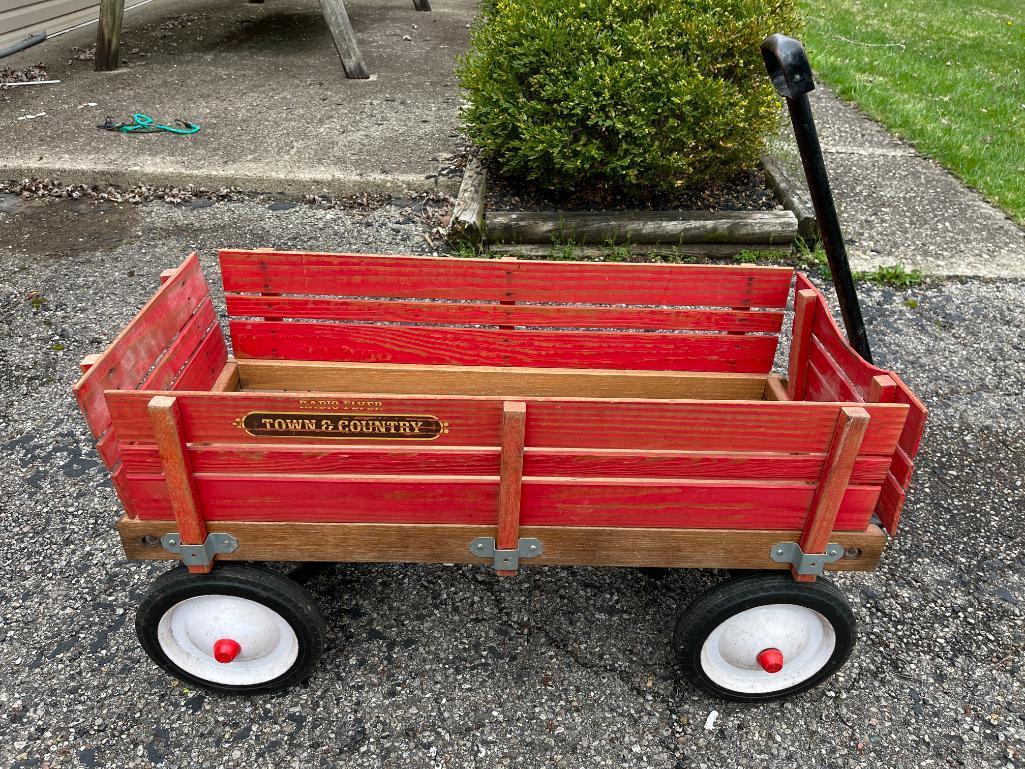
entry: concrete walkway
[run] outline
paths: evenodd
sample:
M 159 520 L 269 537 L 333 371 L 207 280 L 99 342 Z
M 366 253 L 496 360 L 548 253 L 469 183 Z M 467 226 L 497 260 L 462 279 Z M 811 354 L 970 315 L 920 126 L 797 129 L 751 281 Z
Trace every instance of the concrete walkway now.
M 908 269 L 916 268 L 933 275 L 1025 278 L 1025 232 L 1004 214 L 933 161 L 919 154 L 913 147 L 895 138 L 849 103 L 842 101 L 826 87 L 820 86 L 810 94 L 826 160 L 854 268 L 869 269 L 881 265 L 903 264 Z M 803 178 L 788 122 L 785 127 L 783 156 L 802 183 Z
M 57 84 L 17 88 L 0 92 L 0 178 L 49 177 L 63 182 L 236 187 L 248 192 L 348 194 L 439 190 L 450 193 L 459 183 L 437 173 L 445 157 L 459 148 L 457 117 L 459 94 L 454 72 L 456 55 L 466 48 L 475 7 L 473 0 L 435 0 L 431 14 L 414 11 L 412 0 L 355 0 L 347 4 L 371 80 L 347 80 L 316 0 L 277 0 L 257 5 L 238 0 L 158 0 L 126 14 L 121 50 L 124 68 L 112 73 L 93 73 L 93 61 L 74 58 L 94 44 L 95 24 L 3 60 L 6 69 L 42 62 Z M 109 115 L 123 121 L 136 111 L 167 121 L 182 118 L 203 126 L 196 136 L 122 135 L 96 129 Z

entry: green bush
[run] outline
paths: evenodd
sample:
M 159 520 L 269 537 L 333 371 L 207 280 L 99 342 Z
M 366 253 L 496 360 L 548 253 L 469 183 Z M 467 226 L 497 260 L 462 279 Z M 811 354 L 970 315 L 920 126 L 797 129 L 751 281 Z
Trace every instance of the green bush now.
M 765 138 L 776 125 L 779 105 L 760 58 L 759 45 L 766 35 L 779 31 L 795 34 L 800 24 L 794 0 L 482 0 L 482 13 L 473 31 L 471 51 L 462 61 L 458 75 L 470 101 L 462 116 L 467 135 L 507 174 L 552 189 L 576 189 L 595 184 L 618 190 L 665 192 L 725 178 L 755 163 Z

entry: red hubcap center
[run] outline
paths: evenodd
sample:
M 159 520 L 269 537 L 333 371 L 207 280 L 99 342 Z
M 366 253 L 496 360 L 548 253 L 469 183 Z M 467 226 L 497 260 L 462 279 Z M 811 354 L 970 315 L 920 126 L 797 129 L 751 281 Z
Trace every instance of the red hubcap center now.
M 214 658 L 220 663 L 230 663 L 237 657 L 241 650 L 240 644 L 234 640 L 225 638 L 215 642 L 213 649 Z
M 759 653 L 756 658 L 759 665 L 768 673 L 773 674 L 781 671 L 784 664 L 784 659 L 781 651 L 775 648 L 768 648 Z

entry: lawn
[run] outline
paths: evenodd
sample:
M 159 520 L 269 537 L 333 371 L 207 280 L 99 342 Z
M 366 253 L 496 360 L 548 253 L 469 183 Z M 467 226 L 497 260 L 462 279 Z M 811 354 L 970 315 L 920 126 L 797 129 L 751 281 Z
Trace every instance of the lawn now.
M 867 113 L 964 180 L 1019 221 L 1025 224 L 1025 2 L 1016 0 L 800 0 L 807 22 L 805 41 L 813 67 L 843 98 L 855 101 Z

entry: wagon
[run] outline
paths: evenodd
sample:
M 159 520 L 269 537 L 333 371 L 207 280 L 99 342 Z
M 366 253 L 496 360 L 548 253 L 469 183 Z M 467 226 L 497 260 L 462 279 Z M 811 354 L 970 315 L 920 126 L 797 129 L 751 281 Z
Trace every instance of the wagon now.
M 679 619 L 673 642 L 682 673 L 708 693 L 754 701 L 792 694 L 823 681 L 845 662 L 856 639 L 855 616 L 842 594 L 821 575 L 828 570 L 873 570 L 899 521 L 927 410 L 896 374 L 864 362 L 840 335 L 822 295 L 805 275 L 785 267 L 586 263 L 228 250 L 219 253 L 233 356 L 229 352 L 196 255 L 165 275 L 155 295 L 102 354 L 87 358 L 75 392 L 125 511 L 118 528 L 128 559 L 179 561 L 143 598 L 136 620 L 141 643 L 153 660 L 179 679 L 216 691 L 264 693 L 309 678 L 325 644 L 325 625 L 308 590 L 280 570 L 239 562 L 367 562 L 472 563 L 508 576 L 526 567 L 560 565 L 727 569 L 732 577 L 695 598 Z M 793 283 L 793 334 L 785 377 L 771 372 Z

